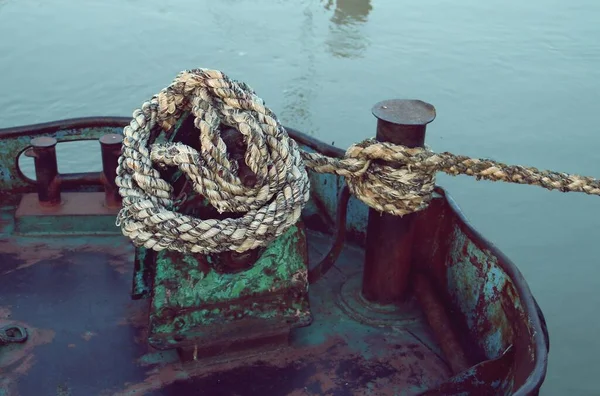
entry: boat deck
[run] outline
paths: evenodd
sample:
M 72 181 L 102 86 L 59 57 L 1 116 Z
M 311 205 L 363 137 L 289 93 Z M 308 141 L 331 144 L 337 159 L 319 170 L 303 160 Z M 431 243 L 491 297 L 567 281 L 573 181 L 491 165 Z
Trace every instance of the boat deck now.
M 29 339 L 23 344 L 0 346 L 0 391 L 2 395 L 174 395 L 184 394 L 229 395 L 368 395 L 417 394 L 449 378 L 451 374 L 423 318 L 408 312 L 405 320 L 386 326 L 361 324 L 344 306 L 340 299 L 342 289 L 350 290 L 358 281 L 364 252 L 355 246 L 346 246 L 335 267 L 309 290 L 313 322 L 310 326 L 294 330 L 287 346 L 267 352 L 263 350 L 234 355 L 225 351 L 212 358 L 198 362 L 181 363 L 176 351 L 159 352 L 146 345 L 148 300 L 130 300 L 133 260 L 133 249 L 128 240 L 121 236 L 41 238 L 0 237 L 0 270 L 2 289 L 0 297 L 0 324 L 20 324 L 28 329 Z M 313 263 L 328 249 L 328 237 L 309 232 L 309 254 Z

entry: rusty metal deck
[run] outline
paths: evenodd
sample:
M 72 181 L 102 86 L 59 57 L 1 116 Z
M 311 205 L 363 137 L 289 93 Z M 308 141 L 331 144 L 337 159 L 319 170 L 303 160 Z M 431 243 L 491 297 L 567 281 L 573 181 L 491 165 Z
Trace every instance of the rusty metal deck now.
M 472 227 L 451 197 L 438 186 L 429 207 L 415 216 L 407 283 L 407 298 L 397 304 L 367 303 L 361 290 L 365 275 L 365 251 L 368 209 L 354 198 L 349 197 L 346 221 L 340 222 L 339 212 L 344 183 L 341 177 L 310 172 L 311 198 L 301 216 L 308 228 L 311 270 L 329 266 L 315 265 L 341 233 L 334 232 L 337 220 L 348 242 L 333 268 L 309 287 L 310 310 L 314 321 L 308 327 L 295 328 L 289 336 L 265 328 L 268 337 L 249 341 L 245 333 L 240 338 L 244 349 L 226 338 L 206 349 L 156 351 L 148 346 L 148 300 L 131 300 L 135 249 L 114 224 L 117 206 L 112 178 L 117 154 L 113 146 L 128 118 L 87 118 L 0 130 L 0 324 L 22 325 L 29 330 L 29 339 L 23 344 L 0 345 L 0 395 L 537 395 L 546 373 L 549 339 L 542 312 L 517 266 Z M 103 173 L 55 174 L 35 181 L 26 177 L 18 166 L 18 159 L 30 150 L 45 150 L 34 145 L 40 136 L 50 136 L 58 141 L 98 139 L 103 156 Z M 343 157 L 343 151 L 289 128 L 290 135 L 306 150 Z M 381 257 L 392 257 L 393 250 L 406 250 L 396 236 L 383 249 L 377 237 L 374 241 L 384 254 Z M 386 274 L 396 271 L 396 267 L 380 272 L 370 291 L 394 284 Z M 60 185 L 60 204 L 49 205 L 51 186 Z M 46 167 L 37 163 L 36 172 L 43 174 Z M 198 362 L 181 363 L 197 354 Z
M 310 300 L 314 320 L 311 326 L 294 330 L 288 347 L 231 357 L 225 349 L 208 361 L 181 363 L 175 351 L 157 352 L 148 347 L 146 338 L 148 300 L 131 301 L 129 293 L 132 273 L 133 248 L 124 237 L 95 237 L 92 246 L 88 238 L 69 237 L 57 239 L 18 238 L 0 241 L 0 268 L 2 291 L 0 298 L 0 324 L 20 323 L 29 330 L 29 339 L 26 343 L 5 346 L 0 349 L 0 385 L 6 395 L 166 395 L 183 394 L 230 395 L 305 395 L 416 394 L 434 386 L 451 375 L 424 320 L 418 316 L 390 329 L 360 324 L 340 308 L 338 293 L 344 282 L 360 270 L 364 252 L 348 244 L 334 268 L 319 282 L 311 287 Z M 313 261 L 326 251 L 328 239 L 315 233 L 309 233 L 310 254 Z

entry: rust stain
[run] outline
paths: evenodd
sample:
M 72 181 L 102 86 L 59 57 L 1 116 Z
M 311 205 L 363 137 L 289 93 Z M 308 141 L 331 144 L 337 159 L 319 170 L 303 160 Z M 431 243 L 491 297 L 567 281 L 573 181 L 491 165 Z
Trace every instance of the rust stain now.
M 81 336 L 85 341 L 89 341 L 90 340 L 95 336 L 97 336 L 97 333 L 89 331 L 85 331 Z
M 9 228 L 13 223 L 13 221 L 12 217 L 8 217 L 2 216 L 0 218 L 0 230 L 5 230 Z
M 0 276 L 9 274 L 16 271 L 28 268 L 43 260 L 52 260 L 60 258 L 67 252 L 74 251 L 84 253 L 103 253 L 110 252 L 112 257 L 108 262 L 118 273 L 123 274 L 128 273 L 127 263 L 131 262 L 132 258 L 132 252 L 131 247 L 126 243 L 116 243 L 110 247 L 106 246 L 96 245 L 81 244 L 73 246 L 64 246 L 60 248 L 54 248 L 47 243 L 39 242 L 20 244 L 16 244 L 10 240 L 0 240 L 0 249 L 4 254 L 13 255 L 22 263 L 15 267 L 2 272 L 0 272 Z
M 182 371 L 181 364 L 177 363 L 178 364 L 170 364 L 163 367 L 152 369 L 146 374 L 148 375 L 144 382 L 136 384 L 128 384 L 124 390 L 120 392 L 113 393 L 114 396 L 130 396 L 140 394 L 145 394 L 159 389 L 176 381 L 181 375 Z
M 199 366 L 193 363 L 185 364 L 178 362 L 170 363 L 153 368 L 146 373 L 146 378 L 142 383 L 127 384 L 123 390 L 111 394 L 115 396 L 130 396 L 149 393 L 160 389 L 177 381 L 184 380 L 190 378 L 200 378 L 217 372 L 224 371 L 233 370 L 240 365 L 240 360 L 236 359 L 231 361 L 217 361 L 212 364 L 205 362 Z M 246 364 L 254 360 L 268 361 L 269 365 L 283 367 L 292 362 L 296 362 L 311 356 L 322 356 L 327 353 L 331 356 L 332 354 L 331 349 L 344 343 L 340 337 L 331 337 L 328 341 L 314 348 L 300 349 L 286 349 L 284 354 L 281 349 L 268 352 L 263 352 L 254 358 L 245 359 Z
M 147 343 L 148 335 L 148 316 L 150 300 L 138 300 L 127 305 L 126 312 L 127 312 L 126 316 L 119 319 L 116 325 L 123 326 L 130 326 L 137 330 L 134 336 L 134 342 L 140 345 L 144 345 Z
M 109 260 L 108 264 L 118 273 L 122 275 L 128 274 L 132 271 L 131 270 L 130 262 L 131 260 L 128 254 L 127 257 L 116 257 Z
M 332 393 L 338 386 L 328 373 L 324 373 L 323 371 L 320 371 L 312 377 L 315 381 L 319 383 L 320 387 L 320 391 L 324 394 L 326 394 L 331 391 Z
M 5 319 L 9 319 L 11 316 L 11 306 L 0 306 L 0 320 Z
M 28 338 L 25 343 L 17 345 L 9 345 L 2 347 L 10 349 L 10 353 L 4 354 L 0 359 L 0 374 L 5 373 L 4 377 L 0 377 L 0 382 L 1 388 L 4 392 L 3 396 L 10 396 L 19 394 L 16 385 L 21 376 L 25 375 L 35 363 L 35 357 L 33 350 L 38 346 L 51 343 L 55 336 L 55 331 L 48 329 L 38 329 L 21 322 L 11 321 L 11 324 L 17 324 L 27 329 L 28 334 Z M 10 324 L 4 320 L 0 319 L 0 326 Z
M 14 255 L 23 263 L 14 268 L 2 272 L 0 275 L 6 275 L 19 270 L 27 268 L 34 265 L 43 260 L 50 260 L 58 258 L 63 254 L 59 249 L 51 249 L 48 245 L 41 243 L 34 244 L 25 248 L 21 245 L 15 244 L 14 241 L 6 240 L 0 240 L 0 250 L 5 254 Z
M 270 367 L 288 368 L 292 365 L 302 366 L 311 362 L 311 366 L 315 368 L 315 372 L 307 378 L 300 387 L 289 391 L 289 395 L 330 394 L 344 387 L 353 395 L 375 395 L 389 396 L 398 394 L 400 384 L 408 384 L 418 390 L 424 385 L 433 386 L 438 383 L 427 383 L 433 371 L 441 374 L 438 378 L 448 378 L 451 374 L 444 362 L 437 358 L 430 358 L 433 353 L 421 344 L 398 345 L 391 359 L 374 357 L 368 359 L 359 353 L 348 354 L 350 346 L 340 336 L 331 336 L 322 344 L 307 348 L 286 348 L 257 355 L 228 361 L 226 356 L 216 357 L 221 360 L 204 361 L 200 364 L 175 362 L 150 366 L 144 381 L 137 383 L 127 383 L 123 389 L 110 394 L 121 396 L 130 396 L 151 393 L 178 381 L 203 378 L 219 372 L 234 370 L 240 366 L 251 366 L 253 361 L 267 362 Z
M 134 302 L 128 303 L 126 309 L 127 313 L 125 317 L 120 318 L 117 324 L 121 326 L 146 327 L 148 323 L 148 318 L 149 300 L 139 300 Z
M 18 366 L 13 369 L 12 372 L 16 374 L 23 375 L 27 373 L 31 368 L 35 362 L 35 358 L 33 354 L 29 354 L 20 362 L 19 362 Z
M 16 384 L 16 382 L 12 381 L 11 382 L 11 378 L 6 376 L 1 376 L 2 372 L 0 370 L 0 394 L 3 396 L 19 396 L 18 390 Z

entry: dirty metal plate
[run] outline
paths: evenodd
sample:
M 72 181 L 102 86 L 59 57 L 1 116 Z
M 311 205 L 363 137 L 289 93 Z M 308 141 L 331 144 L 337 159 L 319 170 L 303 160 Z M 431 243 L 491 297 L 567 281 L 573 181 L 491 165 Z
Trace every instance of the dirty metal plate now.
M 40 205 L 37 194 L 33 193 L 23 195 L 15 214 L 15 231 L 22 235 L 36 236 L 49 235 L 66 235 L 70 234 L 81 235 L 85 234 L 104 235 L 121 235 L 121 230 L 114 224 L 119 208 L 110 208 L 105 205 L 105 194 L 101 192 L 67 192 L 62 194 L 62 203 L 55 207 L 44 207 Z
M 131 301 L 129 293 L 131 285 L 133 249 L 124 237 L 90 238 L 62 238 L 50 244 L 44 241 L 18 238 L 0 241 L 0 272 L 1 276 L 0 313 L 1 323 L 18 323 L 28 328 L 31 337 L 24 345 L 0 349 L 0 383 L 8 395 L 167 395 L 178 394 L 243 395 L 320 395 L 415 394 L 435 387 L 450 376 L 448 368 L 439 355 L 419 340 L 428 337 L 425 326 L 382 328 L 364 325 L 353 321 L 340 310 L 335 297 L 346 277 L 343 272 L 354 272 L 363 263 L 360 249 L 346 249 L 335 268 L 309 290 L 313 321 L 310 326 L 292 330 L 289 346 L 272 352 L 235 355 L 226 352 L 207 360 L 181 364 L 175 351 L 157 351 L 147 346 L 148 300 Z

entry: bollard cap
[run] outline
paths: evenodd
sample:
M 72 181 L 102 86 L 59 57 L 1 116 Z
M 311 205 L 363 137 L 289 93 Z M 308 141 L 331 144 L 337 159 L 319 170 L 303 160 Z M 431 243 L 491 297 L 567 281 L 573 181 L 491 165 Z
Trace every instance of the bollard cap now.
M 52 137 L 45 136 L 42 136 L 31 139 L 30 143 L 32 147 L 39 148 L 47 148 L 55 146 L 57 143 L 57 139 L 56 139 Z
M 380 102 L 373 106 L 372 111 L 373 115 L 380 120 L 386 121 L 398 125 L 425 125 L 433 121 L 436 116 L 436 112 L 434 106 L 421 100 L 405 99 L 393 99 Z
M 100 143 L 104 145 L 121 145 L 123 141 L 123 136 L 119 134 L 106 134 L 99 138 Z

